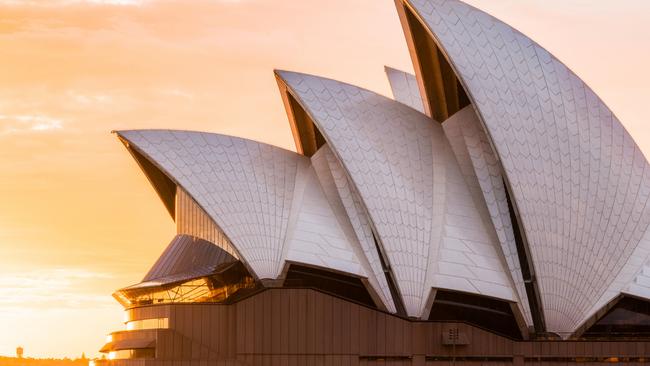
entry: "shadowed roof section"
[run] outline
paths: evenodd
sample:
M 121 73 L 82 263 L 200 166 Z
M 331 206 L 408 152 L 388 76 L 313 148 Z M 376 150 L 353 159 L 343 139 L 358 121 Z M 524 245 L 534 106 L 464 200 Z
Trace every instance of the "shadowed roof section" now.
M 286 91 L 286 86 L 276 73 L 276 79 L 287 115 L 292 122 L 290 125 L 297 152 L 308 157 L 312 156 L 325 144 L 325 140 L 319 130 L 315 127 L 313 122 L 310 117 L 291 94 Z
M 584 82 L 556 58 L 529 38 L 490 15 L 457 0 L 396 0 L 418 75 L 423 84 L 427 79 L 427 57 L 414 38 L 423 38 L 442 55 L 472 102 L 497 154 L 532 257 L 547 329 L 565 337 L 634 278 L 648 258 L 648 252 L 642 253 L 643 258 L 634 258 L 635 249 L 648 240 L 646 233 L 650 220 L 650 208 L 647 204 L 650 188 L 648 163 L 637 146 L 613 113 Z M 416 35 L 419 26 L 427 32 Z
M 171 179 L 157 166 L 151 161 L 145 157 L 136 149 L 131 148 L 127 140 L 123 139 L 120 136 L 120 139 L 139 166 L 155 190 L 171 217 L 175 220 L 175 205 L 176 183 Z

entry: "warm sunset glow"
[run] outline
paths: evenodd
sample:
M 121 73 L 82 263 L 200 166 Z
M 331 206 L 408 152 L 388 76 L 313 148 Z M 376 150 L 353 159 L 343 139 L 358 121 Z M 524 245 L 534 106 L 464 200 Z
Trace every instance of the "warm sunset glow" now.
M 0 355 L 14 356 L 17 345 L 25 347 L 25 357 L 97 357 L 109 329 L 124 329 L 122 307 L 111 296 L 114 290 L 139 282 L 172 237 L 176 227 L 149 183 L 111 130 L 149 128 L 202 130 L 244 137 L 295 150 L 273 69 L 295 70 L 330 77 L 390 95 L 383 64 L 411 72 L 412 65 L 392 0 L 0 0 L 0 254 Z M 650 130 L 647 126 L 647 105 L 650 98 L 650 46 L 650 3 L 638 0 L 604 1 L 568 0 L 466 0 L 473 5 L 499 17 L 546 47 L 590 85 L 617 115 L 644 152 L 650 157 Z M 156 319 L 155 324 L 129 323 L 128 327 L 167 327 L 167 320 Z

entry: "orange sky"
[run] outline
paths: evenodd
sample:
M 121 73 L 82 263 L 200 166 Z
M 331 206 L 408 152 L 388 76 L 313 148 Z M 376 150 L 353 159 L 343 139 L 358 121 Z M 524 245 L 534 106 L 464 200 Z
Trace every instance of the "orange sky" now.
M 114 129 L 167 128 L 202 130 L 241 136 L 289 148 L 294 148 L 272 69 L 283 68 L 336 78 L 389 95 L 383 64 L 411 71 L 411 65 L 392 0 L 182 0 L 0 0 L 0 265 L 0 355 L 13 355 L 17 345 L 24 345 L 27 357 L 96 355 L 108 331 L 121 329 L 122 309 L 110 296 L 114 289 L 138 282 L 172 237 L 175 228 L 162 204 L 124 148 L 109 132 Z M 513 25 L 549 49 L 579 75 L 607 102 L 648 156 L 650 152 L 650 132 L 644 115 L 650 96 L 650 40 L 650 3 L 644 0 L 471 0 L 469 2 Z

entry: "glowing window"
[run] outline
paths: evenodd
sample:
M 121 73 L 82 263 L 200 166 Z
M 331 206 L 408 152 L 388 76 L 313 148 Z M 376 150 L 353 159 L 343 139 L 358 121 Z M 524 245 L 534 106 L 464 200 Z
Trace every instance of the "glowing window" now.
M 505 301 L 474 294 L 438 289 L 429 316 L 429 320 L 438 321 L 463 321 L 496 333 L 517 339 L 521 339 L 521 331 L 512 310 L 510 303 Z
M 650 302 L 637 298 L 629 296 L 622 296 L 612 308 L 583 334 L 583 338 L 594 339 L 638 339 L 642 338 L 646 339 L 650 338 Z
M 169 284 L 147 287 L 118 290 L 113 296 L 125 307 L 156 304 L 179 303 L 196 303 L 209 302 L 222 303 L 234 296 L 241 295 L 256 288 L 256 284 L 252 276 L 251 277 L 241 262 L 224 263 L 225 268 L 219 268 L 209 275 L 178 282 L 174 281 Z
M 143 348 L 141 349 L 130 349 L 111 351 L 109 354 L 108 359 L 112 360 L 127 359 L 151 359 L 155 358 L 155 348 Z
M 155 329 L 165 329 L 169 328 L 168 318 L 152 318 L 150 319 L 146 319 L 130 321 L 126 323 L 126 329 L 130 331 L 132 330 Z

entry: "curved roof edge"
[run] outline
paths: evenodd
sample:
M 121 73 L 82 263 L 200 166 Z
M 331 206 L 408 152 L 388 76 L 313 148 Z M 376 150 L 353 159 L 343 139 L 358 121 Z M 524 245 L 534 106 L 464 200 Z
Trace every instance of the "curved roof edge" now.
M 306 74 L 284 71 L 275 71 L 282 89 L 291 95 L 309 118 L 313 130 L 319 131 L 347 173 L 359 194 L 369 215 L 380 253 L 384 257 L 409 317 L 422 317 L 432 288 L 447 288 L 513 300 L 517 298 L 508 275 L 501 266 L 498 252 L 478 214 L 441 127 L 423 114 L 401 103 L 368 90 L 334 80 Z M 479 243 L 490 252 L 481 254 L 491 258 L 478 266 L 461 248 L 474 252 L 468 248 Z M 490 262 L 489 268 L 480 267 Z
M 176 186 L 183 187 L 184 193 L 201 209 L 207 214 L 217 227 L 221 227 L 212 215 L 208 212 L 204 206 L 204 202 L 200 202 L 192 193 L 187 191 L 174 175 L 169 172 L 158 160 L 154 158 L 131 139 L 128 135 L 135 133 L 152 132 L 169 132 L 173 131 L 182 132 L 197 133 L 214 134 L 206 132 L 183 130 L 159 129 L 139 129 L 137 130 L 114 130 L 110 132 L 117 136 L 134 158 L 151 184 L 154 188 L 170 213 L 172 219 L 176 220 L 175 213 L 175 197 L 171 198 L 172 204 L 171 208 L 168 202 L 169 198 L 162 195 L 160 191 L 169 193 L 167 187 L 168 183 L 158 179 L 150 178 L 149 174 L 140 159 L 144 159 L 155 168 Z M 237 256 L 252 275 L 259 279 L 258 274 L 250 265 L 234 243 L 233 248 L 236 252 Z M 232 244 L 232 241 L 227 234 L 220 228 L 227 240 Z M 247 141 L 254 141 L 233 136 L 221 135 Z M 164 185 L 160 189 L 159 185 Z M 176 190 L 174 190 L 174 195 L 176 194 Z
M 422 113 L 425 113 L 422 98 L 420 93 L 417 79 L 413 74 L 387 66 L 385 66 L 384 69 L 391 88 L 392 93 L 395 100 L 408 106 Z
M 256 278 L 275 280 L 279 277 L 287 260 L 335 270 L 366 278 L 368 275 L 356 253 L 349 248 L 348 236 L 336 230 L 340 218 L 330 207 L 310 159 L 291 151 L 246 139 L 211 133 L 174 130 L 132 130 L 116 132 L 129 150 L 136 151 L 163 173 L 198 205 L 217 226 L 236 250 L 237 255 Z M 276 209 L 264 210 L 269 206 L 273 206 L 275 201 Z M 377 289 L 369 289 L 373 294 Z M 382 301 L 378 306 L 386 306 Z
M 527 241 L 533 263 L 545 263 L 535 270 L 543 320 L 550 331 L 566 337 L 574 331 L 589 309 L 614 281 L 618 268 L 629 258 L 641 235 L 650 224 L 650 205 L 645 205 L 649 196 L 650 171 L 647 161 L 623 126 L 599 97 L 576 75 L 546 50 L 520 32 L 486 13 L 458 0 L 396 0 L 420 84 L 428 82 L 445 87 L 460 85 L 473 104 L 502 164 L 508 190 Z M 440 55 L 439 65 L 443 72 L 429 80 L 419 69 L 432 61 L 418 52 L 427 47 L 427 42 Z M 414 40 L 408 21 L 414 21 L 426 29 L 427 37 Z M 563 220 L 573 216 L 583 230 L 572 234 Z M 559 177 L 566 177 L 574 189 L 566 186 Z M 574 255 L 562 255 L 553 248 L 559 248 Z M 554 232 L 548 232 L 547 228 L 559 228 Z M 590 176 L 599 178 L 584 181 Z M 561 278 L 556 273 L 566 273 Z

